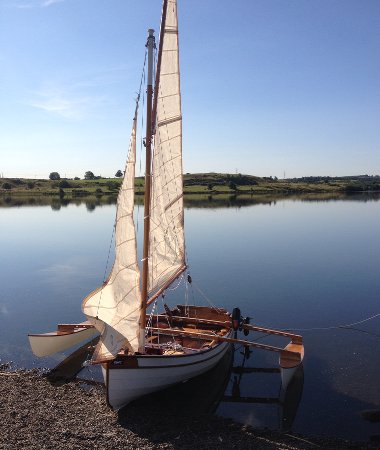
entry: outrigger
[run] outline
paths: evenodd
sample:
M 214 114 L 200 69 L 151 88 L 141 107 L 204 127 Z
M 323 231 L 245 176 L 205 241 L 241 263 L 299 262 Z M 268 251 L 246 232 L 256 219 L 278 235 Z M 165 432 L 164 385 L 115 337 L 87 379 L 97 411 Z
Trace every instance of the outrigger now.
M 246 349 L 252 348 L 279 353 L 279 365 L 281 372 L 282 385 L 285 390 L 294 372 L 304 359 L 304 349 L 302 335 L 251 325 L 249 319 L 241 317 L 239 308 L 234 308 L 230 320 L 214 320 L 176 315 L 178 310 L 171 311 L 167 308 L 166 313 L 153 316 L 152 324 L 156 326 L 147 326 L 149 353 L 161 354 L 155 342 L 159 341 L 160 336 L 171 336 L 178 342 L 184 337 L 204 342 L 204 347 L 220 342 L 225 342 L 230 344 L 241 345 Z M 76 324 L 58 324 L 57 331 L 43 334 L 29 334 L 29 339 L 32 350 L 35 355 L 40 357 L 47 356 L 66 349 L 84 340 L 94 336 L 99 333 L 89 321 Z M 244 339 L 236 338 L 237 331 L 243 331 L 246 336 L 250 331 L 287 338 L 291 341 L 283 348 Z M 222 334 L 231 329 L 235 332 L 235 337 L 230 337 Z M 121 358 L 126 356 L 124 351 L 117 356 Z M 147 322 L 152 318 L 147 315 Z

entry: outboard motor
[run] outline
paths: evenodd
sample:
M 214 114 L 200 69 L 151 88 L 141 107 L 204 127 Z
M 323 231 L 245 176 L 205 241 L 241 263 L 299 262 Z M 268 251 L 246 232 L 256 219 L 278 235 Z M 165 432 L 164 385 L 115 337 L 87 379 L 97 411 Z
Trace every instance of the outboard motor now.
M 241 313 L 239 308 L 234 308 L 232 312 L 232 327 L 235 332 L 236 333 L 239 329 L 241 325 Z

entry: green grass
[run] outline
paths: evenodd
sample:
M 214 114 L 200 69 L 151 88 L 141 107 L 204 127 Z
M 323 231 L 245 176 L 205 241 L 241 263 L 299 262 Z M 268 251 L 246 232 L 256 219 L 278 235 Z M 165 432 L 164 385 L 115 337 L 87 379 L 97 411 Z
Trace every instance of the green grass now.
M 327 177 L 309 177 L 305 179 L 280 180 L 270 177 L 261 178 L 249 175 L 212 173 L 185 174 L 183 178 L 185 196 L 194 195 L 208 196 L 225 195 L 240 195 L 306 193 L 355 192 L 380 191 L 380 177 L 376 176 L 340 177 L 335 178 Z M 117 195 L 122 180 L 118 178 L 102 178 L 91 180 L 79 180 L 63 179 L 54 181 L 46 179 L 27 179 L 1 178 L 0 183 L 0 194 L 25 195 L 58 195 L 70 198 L 89 196 L 99 197 L 105 195 Z M 144 194 L 144 179 L 140 177 L 135 179 L 135 194 Z

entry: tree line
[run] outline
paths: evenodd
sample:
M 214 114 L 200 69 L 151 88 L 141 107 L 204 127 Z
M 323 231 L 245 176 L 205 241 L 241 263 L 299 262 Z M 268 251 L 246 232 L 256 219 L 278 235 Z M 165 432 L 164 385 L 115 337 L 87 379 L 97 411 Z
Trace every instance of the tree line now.
M 87 180 L 91 180 L 104 178 L 101 176 L 97 176 L 91 171 L 86 171 L 84 175 L 84 179 Z M 49 175 L 49 179 L 54 181 L 59 180 L 61 179 L 60 174 L 57 172 L 51 172 Z M 120 170 L 119 170 L 115 173 L 115 177 L 119 178 L 123 176 L 123 172 Z M 74 180 L 80 180 L 80 178 L 79 177 L 75 177 Z

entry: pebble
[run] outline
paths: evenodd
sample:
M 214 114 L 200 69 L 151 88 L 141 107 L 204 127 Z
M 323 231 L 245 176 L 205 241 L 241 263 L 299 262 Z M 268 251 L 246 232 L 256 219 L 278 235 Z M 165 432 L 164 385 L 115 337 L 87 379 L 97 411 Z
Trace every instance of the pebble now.
M 7 367 L 0 367 L 0 450 L 38 449 L 45 450 L 66 448 L 64 450 L 103 449 L 116 450 L 120 449 L 159 450 L 202 449 L 309 450 L 318 448 L 329 449 L 371 449 L 380 448 L 371 443 L 356 443 L 339 440 L 309 437 L 266 431 L 258 431 L 226 419 L 219 418 L 211 414 L 190 415 L 186 414 L 186 405 L 180 410 L 165 410 L 161 404 L 138 402 L 129 405 L 119 412 L 112 411 L 106 404 L 104 388 L 101 384 L 82 389 L 83 382 L 51 382 L 47 374 L 36 369 L 11 372 Z

